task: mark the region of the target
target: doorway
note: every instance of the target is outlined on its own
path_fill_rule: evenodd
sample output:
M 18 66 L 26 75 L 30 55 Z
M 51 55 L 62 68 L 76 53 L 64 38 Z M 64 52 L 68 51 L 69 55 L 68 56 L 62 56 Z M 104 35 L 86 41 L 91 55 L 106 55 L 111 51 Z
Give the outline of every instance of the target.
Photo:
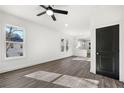
M 104 27 L 96 29 L 96 73 L 99 74 L 107 76 L 115 79 L 119 79 L 119 25 L 114 25 L 112 26 Z

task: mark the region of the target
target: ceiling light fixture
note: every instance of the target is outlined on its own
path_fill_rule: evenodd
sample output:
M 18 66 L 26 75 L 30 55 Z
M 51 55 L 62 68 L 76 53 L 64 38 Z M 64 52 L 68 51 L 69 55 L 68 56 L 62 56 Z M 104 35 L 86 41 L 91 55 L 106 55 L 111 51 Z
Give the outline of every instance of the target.
M 65 24 L 65 27 L 69 26 L 67 25 L 69 24 Z
M 53 11 L 51 10 L 47 10 L 46 12 L 49 16 L 53 15 Z

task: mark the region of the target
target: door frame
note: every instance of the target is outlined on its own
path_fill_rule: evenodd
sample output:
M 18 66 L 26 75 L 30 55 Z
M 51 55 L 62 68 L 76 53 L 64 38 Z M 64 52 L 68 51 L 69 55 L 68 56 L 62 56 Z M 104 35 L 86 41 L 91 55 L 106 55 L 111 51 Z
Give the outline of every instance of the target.
M 123 82 L 124 82 L 124 75 L 123 71 L 124 73 L 123 69 L 124 71 L 123 65 L 124 67 L 123 59 L 124 61 L 124 56 L 123 58 L 124 53 L 123 50 L 124 52 L 123 46 L 124 48 L 124 42 L 122 41 L 123 37 L 122 33 L 123 35 L 124 33 L 123 31 L 124 27 L 124 22 L 121 20 L 118 20 L 114 21 L 110 21 L 102 23 L 96 24 L 91 24 L 90 31 L 91 29 L 91 61 L 92 59 L 90 66 L 90 72 L 96 74 L 96 54 L 95 56 L 96 52 L 96 40 L 95 42 L 96 38 L 96 34 L 94 33 L 96 33 L 96 29 L 99 28 L 108 26 L 118 24 L 120 25 L 120 29 L 119 32 L 120 30 L 119 35 L 120 35 L 119 40 L 119 47 L 120 49 L 119 56 L 120 54 L 119 59 L 120 59 L 119 62 L 120 63 L 119 66 L 119 80 Z

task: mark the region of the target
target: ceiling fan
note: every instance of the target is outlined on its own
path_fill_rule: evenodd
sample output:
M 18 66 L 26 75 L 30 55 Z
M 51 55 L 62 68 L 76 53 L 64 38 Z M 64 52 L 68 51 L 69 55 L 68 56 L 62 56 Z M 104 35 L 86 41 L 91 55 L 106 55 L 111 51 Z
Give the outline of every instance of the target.
M 52 17 L 53 21 L 56 21 L 56 17 L 55 17 L 54 13 L 64 14 L 67 15 L 68 13 L 68 11 L 55 9 L 51 6 L 50 5 L 47 7 L 43 5 L 39 5 L 43 8 L 47 10 L 36 15 L 39 16 L 46 14 Z

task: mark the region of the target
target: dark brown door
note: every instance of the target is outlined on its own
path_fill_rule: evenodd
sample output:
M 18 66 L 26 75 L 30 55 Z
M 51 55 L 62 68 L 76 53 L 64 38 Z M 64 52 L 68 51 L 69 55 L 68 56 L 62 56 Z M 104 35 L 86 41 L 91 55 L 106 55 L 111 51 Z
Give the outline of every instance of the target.
M 114 26 L 105 27 L 96 29 L 96 73 L 99 74 L 107 76 L 112 78 L 119 79 L 119 25 L 112 25 Z

